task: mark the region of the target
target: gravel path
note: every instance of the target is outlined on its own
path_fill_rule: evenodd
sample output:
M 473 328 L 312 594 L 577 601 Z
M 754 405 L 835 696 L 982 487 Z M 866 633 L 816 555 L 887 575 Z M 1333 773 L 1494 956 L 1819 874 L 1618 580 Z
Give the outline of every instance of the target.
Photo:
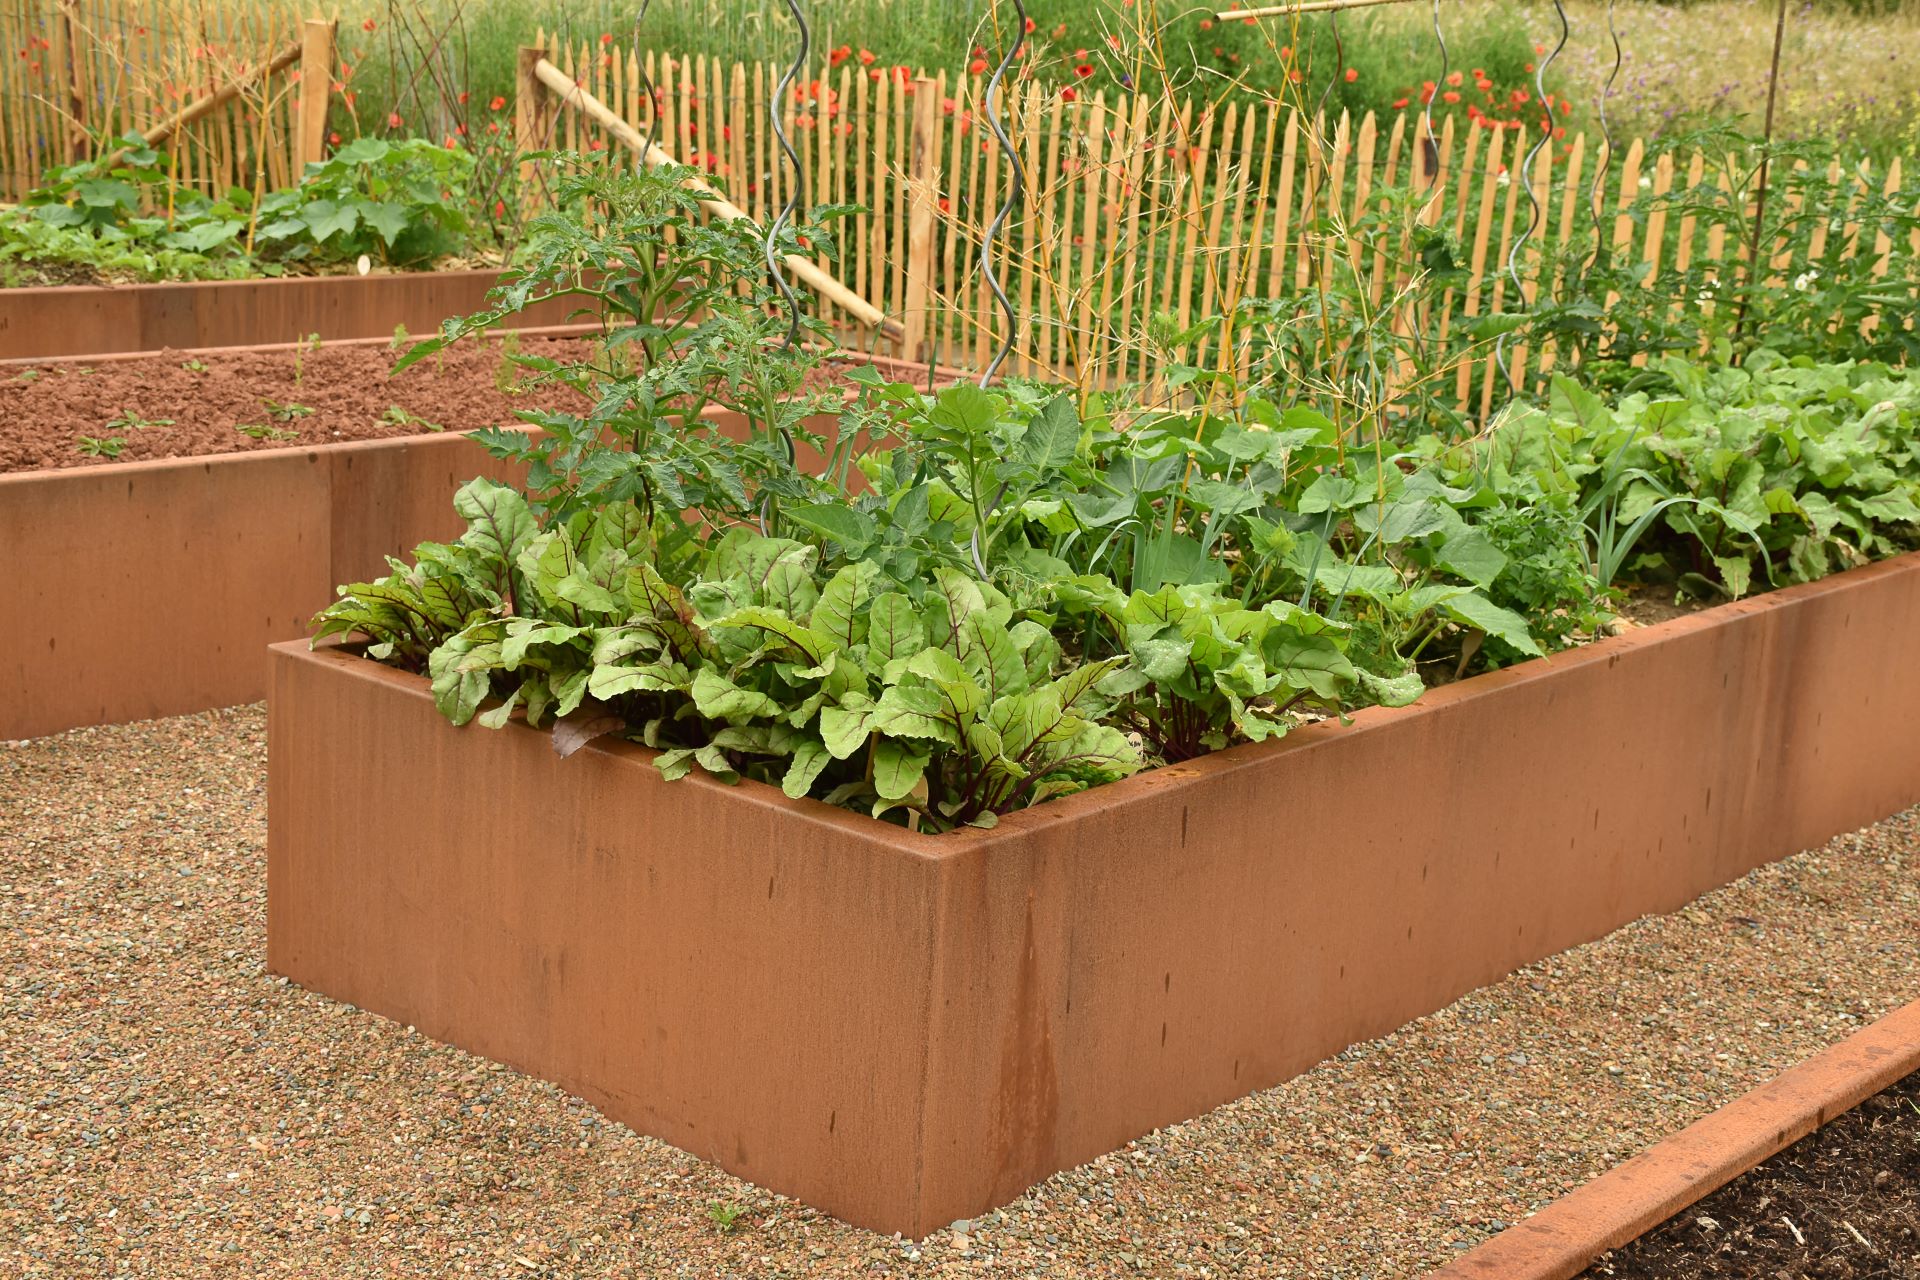
M 264 972 L 264 713 L 252 707 L 0 745 L 0 1276 L 754 1277 L 879 1275 L 1393 1277 L 1415 1274 L 1920 992 L 1920 810 L 1765 869 L 1673 916 L 1647 920 L 1528 970 L 1287 1083 L 1047 1181 L 1009 1209 L 916 1244 L 852 1229 L 611 1123 L 561 1091 L 275 979 Z

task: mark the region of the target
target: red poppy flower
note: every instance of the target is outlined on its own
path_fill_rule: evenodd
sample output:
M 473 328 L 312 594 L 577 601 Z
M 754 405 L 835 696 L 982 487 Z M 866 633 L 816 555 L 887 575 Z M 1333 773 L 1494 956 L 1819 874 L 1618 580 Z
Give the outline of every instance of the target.
M 1358 69 L 1349 67 L 1345 73 L 1345 79 L 1348 83 L 1352 83 L 1358 80 L 1359 74 Z
M 372 32 L 376 30 L 377 24 L 374 19 L 368 18 L 362 22 L 363 31 Z
M 969 65 L 969 71 L 973 74 L 982 74 L 987 70 L 988 66 L 987 62 L 982 58 L 974 58 Z
M 391 112 L 388 117 L 388 124 L 390 128 L 400 128 L 403 123 L 402 117 L 396 112 Z
M 491 101 L 489 105 L 490 109 L 497 112 L 503 110 L 506 105 L 506 99 L 502 96 L 496 96 Z
M 1090 65 L 1082 64 L 1075 67 L 1073 74 L 1077 77 L 1084 80 L 1091 77 L 1094 73 L 1094 69 Z

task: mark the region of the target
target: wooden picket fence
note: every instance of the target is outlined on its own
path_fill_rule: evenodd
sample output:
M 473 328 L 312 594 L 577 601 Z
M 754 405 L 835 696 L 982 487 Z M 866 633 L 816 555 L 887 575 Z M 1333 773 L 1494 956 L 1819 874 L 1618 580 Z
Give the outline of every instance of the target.
M 0 202 L 17 201 L 40 182 L 47 168 L 84 160 L 120 134 L 158 130 L 191 106 L 240 81 L 240 91 L 163 138 L 181 181 L 209 191 L 283 187 L 296 181 L 306 160 L 319 158 L 324 141 L 325 100 L 330 76 L 330 39 L 325 57 L 301 56 L 313 48 L 309 26 L 292 0 L 262 0 L 242 6 L 193 0 L 0 0 Z M 283 75 L 256 75 L 269 60 L 289 67 Z
M 1020 317 L 1010 372 L 1076 379 L 1084 369 L 1122 378 L 1148 369 L 1143 332 L 1156 313 L 1170 315 L 1178 328 L 1248 297 L 1280 297 L 1322 278 L 1382 190 L 1397 183 L 1432 192 L 1422 216 L 1450 227 L 1469 259 L 1461 310 L 1467 319 L 1512 309 L 1516 292 L 1506 266 L 1517 241 L 1518 295 L 1531 303 L 1575 236 L 1593 237 L 1590 189 L 1603 162 L 1599 140 L 1575 132 L 1539 149 L 1530 184 L 1517 177 L 1537 136 L 1521 128 L 1444 127 L 1429 141 L 1417 114 L 1318 121 L 1279 103 L 1226 102 L 1214 110 L 1129 94 L 1062 95 L 1033 87 L 1004 95 L 1029 188 L 1023 205 L 998 242 L 1002 276 Z M 985 127 L 983 77 L 941 75 L 902 81 L 847 63 L 789 95 L 780 111 L 803 162 L 806 203 L 857 203 L 830 268 L 862 298 L 905 323 L 914 353 L 963 368 L 984 367 L 1005 329 L 977 268 L 981 232 L 1007 188 L 1010 168 Z M 680 160 L 697 166 L 762 222 L 785 201 L 789 180 L 767 121 L 781 70 L 595 44 L 551 49 L 543 32 L 536 44 L 559 69 Z M 1729 225 L 1635 210 L 1636 200 L 1714 181 L 1709 156 L 1658 154 L 1631 138 L 1604 167 L 1600 233 L 1616 255 L 1683 267 L 1729 257 Z M 521 143 L 619 155 L 619 142 L 585 115 L 549 104 L 518 116 L 541 125 Z M 1461 408 L 1484 412 L 1498 394 L 1492 343 L 1485 343 L 1453 371 Z M 1406 280 L 1407 263 L 1377 248 L 1363 266 L 1376 305 Z M 1519 382 L 1538 381 L 1557 353 L 1515 345 L 1505 353 Z M 1902 163 L 1851 172 L 1852 189 L 1901 190 Z M 1920 252 L 1919 234 L 1898 252 L 1880 236 L 1870 250 L 1909 279 Z M 1772 259 L 1769 273 L 1790 278 L 1796 263 L 1789 253 Z M 1531 237 L 1529 185 L 1542 210 Z M 821 313 L 844 324 L 849 317 L 823 302 Z

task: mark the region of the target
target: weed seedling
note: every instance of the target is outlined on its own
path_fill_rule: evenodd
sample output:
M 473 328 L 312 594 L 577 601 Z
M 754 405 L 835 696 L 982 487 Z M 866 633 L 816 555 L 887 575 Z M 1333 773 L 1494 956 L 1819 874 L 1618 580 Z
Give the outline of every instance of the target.
M 443 426 L 426 420 L 396 404 L 390 406 L 382 415 L 382 422 L 391 425 L 417 428 L 430 432 L 440 432 L 444 430 Z
M 205 362 L 198 359 L 190 359 L 183 362 L 181 366 L 184 370 L 195 373 L 204 373 L 208 367 Z
M 29 369 L 15 376 L 15 381 L 30 383 L 36 381 L 43 376 L 42 371 L 35 369 Z
M 708 1216 L 721 1234 L 732 1234 L 746 1210 L 739 1204 L 715 1202 L 708 1208 Z
M 120 414 L 108 421 L 105 425 L 109 430 L 142 430 L 153 427 L 173 425 L 174 419 L 147 419 L 131 410 L 123 409 Z
M 124 437 L 105 437 L 81 436 L 76 446 L 78 452 L 84 456 L 103 457 L 111 459 L 119 457 L 126 443 Z
M 321 336 L 317 332 L 309 334 L 306 338 L 296 341 L 294 345 L 294 367 L 296 388 L 302 384 L 304 369 L 304 359 L 309 353 L 318 353 L 322 344 Z
M 297 439 L 299 433 L 283 427 L 261 424 L 242 424 L 234 426 L 236 431 L 255 440 L 288 441 Z
M 283 403 L 263 398 L 262 403 L 267 410 L 270 416 L 283 423 L 290 422 L 301 417 L 309 416 L 315 411 L 310 407 L 292 402 Z
M 395 326 L 389 346 L 391 350 L 397 350 L 409 341 L 410 335 L 404 323 L 399 323 Z
M 500 358 L 494 370 L 494 385 L 502 395 L 516 395 L 523 389 L 516 375 L 517 369 L 516 357 L 520 354 L 520 343 L 518 330 L 509 330 L 500 339 Z

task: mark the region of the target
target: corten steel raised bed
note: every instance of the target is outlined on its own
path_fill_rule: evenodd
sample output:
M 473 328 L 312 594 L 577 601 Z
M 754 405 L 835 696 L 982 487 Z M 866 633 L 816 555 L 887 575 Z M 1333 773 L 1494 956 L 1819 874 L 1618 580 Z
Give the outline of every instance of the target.
M 463 435 L 447 434 L 0 475 L 0 563 L 5 563 L 8 625 L 0 628 L 0 739 L 29 737 L 80 726 L 186 713 L 261 699 L 268 682 L 267 644 L 306 634 L 313 614 L 334 598 L 335 585 L 384 571 L 383 555 L 403 553 L 424 539 L 455 537 L 464 527 L 449 499 L 457 486 L 479 474 L 508 479 L 507 469 Z
M 643 748 L 614 742 L 559 761 L 544 732 L 447 726 L 421 680 L 336 649 L 276 646 L 269 718 L 269 968 L 296 981 L 563 1084 L 632 1126 L 858 1224 L 915 1235 L 1005 1202 L 1042 1177 L 1296 1073 L 1530 963 L 1920 800 L 1920 555 L 1911 555 L 1436 690 L 1410 709 L 1371 710 L 1013 814 L 992 831 L 920 836 L 754 784 L 659 780 Z
M 1428 1276 L 1426 1280 L 1571 1280 L 1603 1253 L 1632 1241 L 1920 1067 L 1920 1003 L 1917 999 L 1550 1204 Z
M 390 337 L 399 324 L 418 336 L 435 332 L 446 317 L 480 311 L 500 272 L 479 270 L 96 286 L 70 286 L 0 289 L 0 360 L 69 358 L 172 349 L 180 350 L 301 341 L 316 333 L 325 341 Z M 571 299 L 532 306 L 513 322 L 516 329 L 568 324 Z

